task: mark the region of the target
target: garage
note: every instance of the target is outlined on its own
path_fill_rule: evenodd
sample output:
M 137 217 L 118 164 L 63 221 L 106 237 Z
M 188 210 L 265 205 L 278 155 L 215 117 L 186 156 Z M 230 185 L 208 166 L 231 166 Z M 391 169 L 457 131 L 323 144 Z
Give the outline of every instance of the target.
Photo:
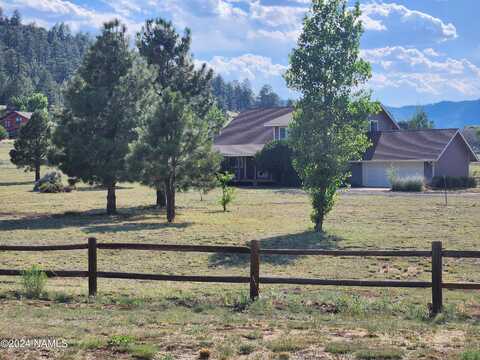
M 396 169 L 396 172 L 399 178 L 411 177 L 415 177 L 419 176 L 424 177 L 424 162 L 422 161 L 415 162 L 411 161 L 401 162 L 380 162 L 375 161 L 371 162 L 364 162 L 362 167 L 363 169 L 363 185 L 369 187 L 390 187 L 390 182 L 388 178 L 388 170 L 392 167 Z

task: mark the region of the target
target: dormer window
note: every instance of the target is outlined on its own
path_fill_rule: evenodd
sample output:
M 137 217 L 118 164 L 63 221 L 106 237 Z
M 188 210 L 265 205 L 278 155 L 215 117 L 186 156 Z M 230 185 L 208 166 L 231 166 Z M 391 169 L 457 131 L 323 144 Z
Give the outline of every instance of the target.
M 378 121 L 376 120 L 371 120 L 370 123 L 370 132 L 378 132 Z
M 19 124 L 20 124 L 22 120 L 21 117 L 17 116 L 16 119 L 16 123 Z

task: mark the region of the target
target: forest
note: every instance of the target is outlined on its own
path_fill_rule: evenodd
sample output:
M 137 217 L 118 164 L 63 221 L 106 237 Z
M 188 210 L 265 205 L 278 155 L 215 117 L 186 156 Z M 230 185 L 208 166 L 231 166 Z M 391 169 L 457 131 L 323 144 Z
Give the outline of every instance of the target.
M 63 105 L 62 92 L 65 87 L 65 83 L 71 78 L 80 65 L 86 53 L 94 40 L 92 36 L 81 32 L 74 34 L 66 24 L 60 23 L 47 30 L 34 24 L 24 24 L 20 12 L 16 11 L 9 17 L 5 15 L 0 7 L 0 104 L 14 106 L 18 103 L 18 99 L 27 97 L 32 94 L 39 92 L 46 95 L 51 106 Z M 223 110 L 236 112 L 255 107 L 267 107 L 287 105 L 273 90 L 269 85 L 264 85 L 256 95 L 249 81 L 226 81 L 217 73 L 211 84 L 212 88 L 212 94 L 216 99 L 219 107 Z

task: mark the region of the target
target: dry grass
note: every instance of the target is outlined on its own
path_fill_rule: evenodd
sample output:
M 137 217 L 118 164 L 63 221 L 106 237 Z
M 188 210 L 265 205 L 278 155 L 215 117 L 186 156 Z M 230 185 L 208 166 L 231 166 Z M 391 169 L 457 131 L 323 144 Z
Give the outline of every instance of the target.
M 99 298 L 88 300 L 86 279 L 50 279 L 47 284 L 48 297 L 37 301 L 22 299 L 20 278 L 0 277 L 0 337 L 51 336 L 65 337 L 71 345 L 67 351 L 48 353 L 50 357 L 81 359 L 95 356 L 99 358 L 129 358 L 158 351 L 156 358 L 195 359 L 202 348 L 210 349 L 217 358 L 275 358 L 274 350 L 291 352 L 291 357 L 325 355 L 324 346 L 332 342 L 367 340 L 388 348 L 402 348 L 411 360 L 426 354 L 433 359 L 455 359 L 464 348 L 476 349 L 480 341 L 480 329 L 476 322 L 480 313 L 479 296 L 474 292 L 450 291 L 445 293 L 445 302 L 450 305 L 445 321 L 435 324 L 422 320 L 430 294 L 427 290 L 407 290 L 355 289 L 278 286 L 261 286 L 261 299 L 253 304 L 242 304 L 248 287 L 234 285 L 171 283 L 99 279 Z M 87 237 L 94 236 L 101 242 L 129 242 L 242 245 L 253 239 L 260 239 L 263 247 L 428 249 L 431 241 L 442 240 L 448 249 L 477 249 L 480 238 L 480 194 L 458 193 L 450 195 L 448 208 L 444 206 L 442 194 L 404 195 L 343 193 L 326 222 L 326 235 L 311 232 L 309 199 L 300 191 L 285 189 L 240 189 L 229 212 L 223 213 L 218 202 L 219 192 L 213 191 L 202 201 L 196 192 L 179 194 L 179 215 L 175 224 L 167 224 L 162 213 L 148 206 L 154 202 L 154 191 L 135 184 L 123 184 L 118 193 L 119 216 L 104 216 L 106 192 L 83 185 L 78 190 L 67 194 L 40 194 L 32 192 L 32 175 L 16 169 L 8 162 L 9 143 L 0 143 L 0 242 L 10 244 L 59 244 L 85 242 Z M 429 261 L 423 259 L 284 257 L 264 257 L 260 269 L 263 275 L 330 278 L 429 279 Z M 99 252 L 99 270 L 109 270 L 177 274 L 248 274 L 248 257 L 104 250 Z M 48 253 L 0 253 L 1 268 L 23 269 L 35 264 L 51 269 L 86 269 L 86 251 Z M 446 262 L 444 276 L 447 281 L 480 281 L 477 260 L 451 260 Z M 111 336 L 128 336 L 135 340 L 120 354 L 107 344 Z M 23 352 L 5 352 L 7 358 L 23 355 Z M 40 357 L 41 352 L 30 351 L 32 358 Z M 271 347 L 286 341 L 288 346 Z

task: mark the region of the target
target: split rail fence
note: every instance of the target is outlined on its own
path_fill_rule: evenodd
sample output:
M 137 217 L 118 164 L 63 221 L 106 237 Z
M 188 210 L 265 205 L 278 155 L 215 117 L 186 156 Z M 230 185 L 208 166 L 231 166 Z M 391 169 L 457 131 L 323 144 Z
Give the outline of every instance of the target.
M 437 314 L 442 311 L 443 303 L 443 289 L 480 290 L 480 283 L 455 283 L 443 282 L 442 278 L 443 258 L 480 258 L 480 251 L 459 251 L 443 250 L 441 241 L 433 242 L 429 251 L 409 250 L 327 250 L 305 249 L 272 249 L 260 248 L 258 240 L 251 241 L 250 246 L 217 246 L 195 245 L 157 244 L 125 243 L 97 243 L 96 238 L 89 238 L 88 243 L 82 244 L 35 246 L 0 245 L 0 252 L 5 251 L 17 252 L 48 251 L 88 250 L 88 271 L 54 270 L 45 270 L 47 277 L 88 277 L 89 291 L 89 296 L 95 296 L 97 292 L 97 278 L 195 282 L 224 283 L 250 283 L 250 299 L 255 300 L 259 295 L 260 284 L 284 284 L 336 286 L 400 288 L 432 288 L 432 313 Z M 431 259 L 431 281 L 368 280 L 299 278 L 285 277 L 260 277 L 260 255 L 274 256 L 279 255 L 304 256 L 365 257 L 419 257 Z M 169 275 L 97 271 L 97 249 L 120 250 L 132 250 L 192 252 L 211 253 L 250 254 L 250 276 L 213 276 L 191 275 Z M 0 276 L 15 276 L 22 275 L 23 270 L 0 269 Z

